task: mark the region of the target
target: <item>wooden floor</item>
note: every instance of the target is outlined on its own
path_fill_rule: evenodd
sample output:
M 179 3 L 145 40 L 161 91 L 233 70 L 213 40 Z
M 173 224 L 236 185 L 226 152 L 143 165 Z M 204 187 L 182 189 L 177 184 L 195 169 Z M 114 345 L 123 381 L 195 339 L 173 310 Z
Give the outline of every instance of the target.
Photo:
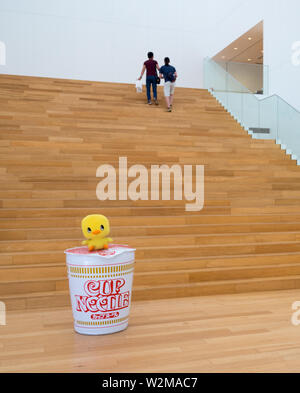
M 127 330 L 116 334 L 103 336 L 82 336 L 73 331 L 71 308 L 47 309 L 38 311 L 30 310 L 8 313 L 7 326 L 0 326 L 0 372 L 300 372 L 300 328 L 291 324 L 292 303 L 300 299 L 300 291 L 276 291 L 247 294 L 224 295 L 134 302 L 131 313 L 130 324 Z
M 145 95 L 136 93 L 133 85 L 0 75 L 0 298 L 10 310 L 17 310 L 64 306 L 69 305 L 68 284 L 63 250 L 81 243 L 80 221 L 87 214 L 98 212 L 107 215 L 111 222 L 111 235 L 117 243 L 126 243 L 137 248 L 133 296 L 135 300 L 141 300 L 267 290 L 300 288 L 300 169 L 293 160 L 272 141 L 253 140 L 206 90 L 176 88 L 173 113 L 166 113 L 160 86 L 159 93 L 160 106 L 145 105 Z M 185 212 L 185 201 L 98 201 L 95 192 L 97 184 L 96 170 L 99 165 L 106 164 L 118 165 L 119 156 L 127 156 L 129 165 L 142 164 L 149 168 L 151 164 L 205 164 L 205 206 L 200 212 Z

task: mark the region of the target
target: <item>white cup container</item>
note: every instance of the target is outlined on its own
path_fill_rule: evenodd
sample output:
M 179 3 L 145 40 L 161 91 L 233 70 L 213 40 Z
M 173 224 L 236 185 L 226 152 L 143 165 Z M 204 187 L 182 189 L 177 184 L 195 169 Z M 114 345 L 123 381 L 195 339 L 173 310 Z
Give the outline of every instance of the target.
M 74 322 L 74 327 L 75 331 L 81 334 L 92 335 L 98 335 L 114 333 L 126 329 L 128 324 L 131 300 L 134 266 L 134 249 L 124 245 L 119 245 L 111 244 L 107 250 L 101 250 L 89 252 L 87 246 L 73 248 L 65 250 L 69 282 L 70 293 Z

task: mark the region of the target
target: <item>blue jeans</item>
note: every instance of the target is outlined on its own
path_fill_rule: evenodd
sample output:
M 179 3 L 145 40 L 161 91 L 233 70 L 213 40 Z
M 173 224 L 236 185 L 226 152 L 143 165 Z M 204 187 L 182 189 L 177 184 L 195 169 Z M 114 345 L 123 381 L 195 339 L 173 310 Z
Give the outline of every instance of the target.
M 148 76 L 147 75 L 146 80 L 147 98 L 149 102 L 151 99 L 151 94 L 150 89 L 151 91 L 151 85 L 152 85 L 154 101 L 155 100 L 157 99 L 157 89 L 156 76 Z

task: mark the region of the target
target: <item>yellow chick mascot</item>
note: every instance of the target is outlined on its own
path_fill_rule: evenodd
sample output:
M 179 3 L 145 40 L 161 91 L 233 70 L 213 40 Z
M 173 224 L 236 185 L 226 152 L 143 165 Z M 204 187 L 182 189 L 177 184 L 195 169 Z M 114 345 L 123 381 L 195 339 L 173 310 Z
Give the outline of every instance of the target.
M 92 214 L 94 215 L 89 215 L 84 218 L 81 223 L 82 230 L 83 234 L 87 240 L 85 240 L 81 243 L 84 245 L 87 245 L 89 250 L 90 251 L 102 249 L 107 249 L 109 243 L 113 241 L 112 239 L 105 236 L 109 235 L 110 230 L 109 221 L 105 216 L 97 214 Z

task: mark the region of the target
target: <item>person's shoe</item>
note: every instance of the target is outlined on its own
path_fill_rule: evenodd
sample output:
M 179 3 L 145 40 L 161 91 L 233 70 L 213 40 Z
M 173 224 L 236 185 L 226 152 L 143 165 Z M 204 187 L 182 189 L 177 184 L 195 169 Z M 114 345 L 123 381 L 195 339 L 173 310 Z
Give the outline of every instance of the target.
M 168 107 L 167 112 L 172 112 L 172 107 L 170 107 L 172 106 Z
M 148 105 L 152 105 L 152 102 L 150 101 L 148 101 Z
M 159 105 L 157 98 L 155 101 L 155 105 Z

